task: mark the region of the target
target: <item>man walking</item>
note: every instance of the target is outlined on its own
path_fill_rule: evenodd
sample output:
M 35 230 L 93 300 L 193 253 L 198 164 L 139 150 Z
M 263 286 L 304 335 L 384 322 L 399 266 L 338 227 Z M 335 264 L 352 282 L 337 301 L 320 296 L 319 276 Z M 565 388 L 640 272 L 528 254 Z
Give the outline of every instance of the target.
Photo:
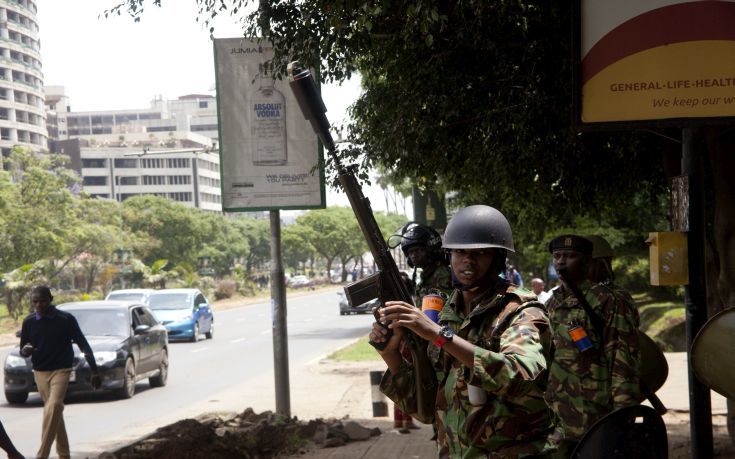
M 31 303 L 35 311 L 23 321 L 20 341 L 21 353 L 24 357 L 31 356 L 35 381 L 44 403 L 41 444 L 36 458 L 45 458 L 49 456 L 52 443 L 56 440 L 56 450 L 60 459 L 70 458 L 70 448 L 63 419 L 64 399 L 71 376 L 74 354 L 72 343 L 76 343 L 84 355 L 92 371 L 91 384 L 94 388 L 99 388 L 100 381 L 94 356 L 92 350 L 81 331 L 75 318 L 69 313 L 59 310 L 52 303 L 53 297 L 48 286 L 35 286 L 31 292 Z

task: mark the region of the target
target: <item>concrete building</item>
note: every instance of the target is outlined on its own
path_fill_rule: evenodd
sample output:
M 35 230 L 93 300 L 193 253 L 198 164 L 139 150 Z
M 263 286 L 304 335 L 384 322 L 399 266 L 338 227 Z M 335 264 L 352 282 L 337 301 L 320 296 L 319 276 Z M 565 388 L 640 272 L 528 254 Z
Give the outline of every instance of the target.
M 214 140 L 218 139 L 218 123 L 215 98 L 210 95 L 193 94 L 182 96 L 175 100 L 170 100 L 157 97 L 152 100 L 150 108 L 125 110 L 85 111 L 73 112 L 62 86 L 47 86 L 46 91 L 46 105 L 52 119 L 49 123 L 49 139 L 61 140 L 96 135 L 147 132 L 165 141 L 168 134 L 174 132 L 191 132 L 208 137 Z
M 93 197 L 115 200 L 121 202 L 128 198 L 139 195 L 156 195 L 176 201 L 188 206 L 214 212 L 221 212 L 221 190 L 218 152 L 212 146 L 209 138 L 188 132 L 174 132 L 174 136 L 163 145 L 150 139 L 147 133 L 135 133 L 122 136 L 114 135 L 102 135 L 50 142 L 53 151 L 68 155 L 71 159 L 71 167 L 80 174 L 84 191 Z
M 192 207 L 221 213 L 221 195 L 219 161 L 216 145 L 218 133 L 215 97 L 204 95 L 188 95 L 175 100 L 155 98 L 147 109 L 74 112 L 62 86 L 48 86 L 46 90 L 47 121 L 49 137 L 49 151 L 56 153 L 63 153 L 71 157 L 71 167 L 80 174 L 84 191 L 95 197 L 122 201 L 132 196 L 150 194 L 168 198 Z
M 44 150 L 47 146 L 47 134 L 42 69 L 36 3 L 30 0 L 0 0 L 0 151 L 5 158 L 9 154 L 13 146 L 18 145 L 27 147 L 34 151 Z

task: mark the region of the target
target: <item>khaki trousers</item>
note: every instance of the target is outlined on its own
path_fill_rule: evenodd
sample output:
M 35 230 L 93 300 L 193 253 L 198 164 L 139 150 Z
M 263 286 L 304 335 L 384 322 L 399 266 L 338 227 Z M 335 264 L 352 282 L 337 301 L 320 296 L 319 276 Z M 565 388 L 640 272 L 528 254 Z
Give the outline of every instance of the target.
M 52 443 L 56 440 L 56 450 L 60 459 L 70 458 L 70 448 L 63 418 L 64 400 L 69 382 L 71 369 L 62 369 L 50 371 L 34 371 L 34 378 L 44 404 L 41 444 L 37 453 L 37 458 L 48 458 Z

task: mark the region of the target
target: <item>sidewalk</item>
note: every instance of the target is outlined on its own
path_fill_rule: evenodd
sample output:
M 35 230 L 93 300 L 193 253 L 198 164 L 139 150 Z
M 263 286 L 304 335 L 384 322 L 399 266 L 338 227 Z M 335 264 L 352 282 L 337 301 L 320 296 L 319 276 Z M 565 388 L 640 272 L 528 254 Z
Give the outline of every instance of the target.
M 321 361 L 313 366 L 308 373 L 299 376 L 299 386 L 292 388 L 292 412 L 302 419 L 309 419 L 313 415 L 327 417 L 342 417 L 348 415 L 352 419 L 368 427 L 379 427 L 383 434 L 363 442 L 354 442 L 341 447 L 320 449 L 297 456 L 306 459 L 359 459 L 436 458 L 436 450 L 430 438 L 432 434 L 431 426 L 419 424 L 422 428 L 403 435 L 392 428 L 392 418 L 372 418 L 372 404 L 369 371 L 384 369 L 382 362 L 360 362 L 344 363 Z M 666 357 L 669 364 L 669 375 L 667 381 L 657 394 L 669 411 L 664 417 L 669 431 L 669 459 L 689 458 L 689 401 L 686 353 L 667 353 Z M 716 458 L 735 458 L 735 451 L 730 443 L 725 424 L 726 399 L 712 391 L 712 406 Z M 392 415 L 392 403 L 388 402 L 390 410 Z

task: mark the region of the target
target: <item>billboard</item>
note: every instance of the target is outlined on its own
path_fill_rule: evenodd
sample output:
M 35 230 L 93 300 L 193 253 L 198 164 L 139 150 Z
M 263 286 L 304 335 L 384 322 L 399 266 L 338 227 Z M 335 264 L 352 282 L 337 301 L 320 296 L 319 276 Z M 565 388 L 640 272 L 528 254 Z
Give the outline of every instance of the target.
M 580 0 L 579 60 L 580 122 L 586 123 L 623 122 L 649 120 L 699 119 L 735 116 L 735 0 L 720 1 L 630 0 Z
M 311 126 L 304 118 L 286 82 L 272 77 L 264 64 L 273 57 L 273 50 L 267 42 L 254 39 L 231 38 L 227 39 L 214 39 L 214 49 L 219 127 L 219 143 L 222 192 L 222 207 L 224 211 L 254 211 L 259 210 L 325 208 L 325 195 L 322 150 Z

